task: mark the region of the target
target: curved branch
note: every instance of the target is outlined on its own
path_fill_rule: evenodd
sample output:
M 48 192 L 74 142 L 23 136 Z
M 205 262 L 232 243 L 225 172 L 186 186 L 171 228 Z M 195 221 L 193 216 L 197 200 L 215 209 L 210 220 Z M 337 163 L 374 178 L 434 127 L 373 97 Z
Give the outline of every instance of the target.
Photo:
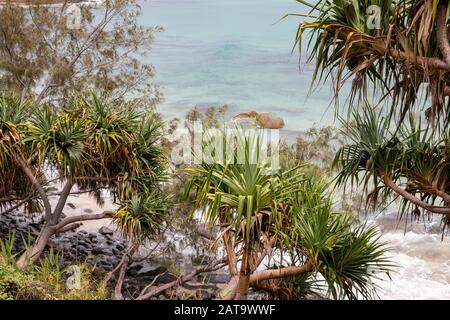
M 126 273 L 127 268 L 129 264 L 130 259 L 133 254 L 135 250 L 135 247 L 134 247 L 124 254 L 120 263 L 121 265 L 117 282 L 114 289 L 113 300 L 124 300 L 124 298 L 122 292 L 122 288 Z
M 42 199 L 45 210 L 45 218 L 47 222 L 49 222 L 51 218 L 52 214 L 52 211 L 50 203 L 47 195 L 41 184 L 40 184 L 35 175 L 24 159 L 13 150 L 11 150 L 11 153 L 14 158 L 30 181 L 38 193 L 41 198 Z
M 444 96 L 450 96 L 450 86 L 445 86 L 444 89 Z
M 60 234 L 77 229 L 78 228 L 83 225 L 81 224 L 83 223 L 73 223 L 75 224 L 71 224 L 67 225 L 64 227 L 55 231 L 55 234 Z
M 303 274 L 314 271 L 314 266 L 312 261 L 308 260 L 304 265 L 298 266 L 292 266 L 276 269 L 270 269 L 255 273 L 250 276 L 250 285 L 256 285 L 261 282 L 266 280 L 277 279 Z
M 29 201 L 35 198 L 36 197 L 30 197 L 26 198 L 2 212 L 0 212 L 0 215 L 7 214 L 13 211 Z
M 413 54 L 408 54 L 402 51 L 392 48 L 388 51 L 390 55 L 397 59 L 406 60 L 406 61 L 422 68 L 430 67 L 436 69 L 438 69 L 446 71 L 450 71 L 450 65 L 441 59 L 437 58 L 427 57 L 418 56 Z
M 438 189 L 436 189 L 436 194 L 443 199 L 444 199 L 445 202 L 447 202 L 447 204 L 450 204 L 450 195 L 447 193 Z
M 385 175 L 381 177 L 385 185 L 401 196 L 405 199 L 418 206 L 426 210 L 434 213 L 446 215 L 450 215 L 450 207 L 441 207 L 433 206 L 424 201 L 419 199 L 410 193 L 400 187 L 391 179 Z
M 55 229 L 58 230 L 64 227 L 69 224 L 78 222 L 82 221 L 97 220 L 105 218 L 110 218 L 114 216 L 116 212 L 112 211 L 104 211 L 103 213 L 97 214 L 90 214 L 74 216 L 68 217 L 62 220 L 62 221 L 55 225 Z
M 229 282 L 220 292 L 217 298 L 223 300 L 229 300 L 233 299 L 236 293 L 237 287 L 238 285 L 239 275 L 235 275 L 231 277 Z M 276 240 L 273 236 L 272 238 L 268 239 L 266 243 L 262 252 L 254 258 L 254 260 L 251 271 L 254 272 L 268 255 L 269 255 Z M 251 277 L 250 280 L 251 282 Z

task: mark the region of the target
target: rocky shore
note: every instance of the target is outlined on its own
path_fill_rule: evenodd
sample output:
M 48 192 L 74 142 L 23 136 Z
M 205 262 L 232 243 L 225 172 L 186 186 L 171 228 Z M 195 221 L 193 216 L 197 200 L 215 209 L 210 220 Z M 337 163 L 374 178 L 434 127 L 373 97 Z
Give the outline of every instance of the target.
M 117 266 L 128 247 L 128 243 L 119 237 L 110 227 L 101 226 L 97 232 L 79 231 L 70 231 L 52 238 L 49 247 L 52 247 L 62 253 L 61 265 L 68 266 L 72 264 L 86 261 L 91 265 L 95 265 L 95 275 L 100 278 L 105 276 L 107 272 L 111 271 Z M 126 298 L 135 297 L 158 276 L 154 286 L 167 283 L 177 280 L 179 275 L 168 270 L 165 261 L 157 261 L 153 256 L 129 263 L 123 286 L 123 293 Z M 219 291 L 229 280 L 229 275 L 223 270 L 199 275 L 192 280 L 176 288 L 169 290 L 155 298 L 162 299 L 175 299 L 179 298 L 192 299 L 210 299 L 215 298 Z M 20 213 L 5 215 L 0 215 L 0 237 L 4 239 L 8 237 L 9 233 L 14 229 L 14 251 L 19 252 L 25 249 L 24 239 L 35 239 L 40 229 L 40 217 L 30 217 Z M 207 259 L 202 255 L 188 257 L 192 262 L 192 267 L 205 263 Z M 184 274 L 190 270 L 179 270 L 180 274 Z

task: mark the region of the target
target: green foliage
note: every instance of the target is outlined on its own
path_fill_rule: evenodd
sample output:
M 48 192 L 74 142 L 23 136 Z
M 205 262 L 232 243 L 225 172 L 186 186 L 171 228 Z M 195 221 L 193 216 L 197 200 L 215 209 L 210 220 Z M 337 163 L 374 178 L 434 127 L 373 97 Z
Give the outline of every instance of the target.
M 11 153 L 11 146 L 20 142 L 22 137 L 21 132 L 25 129 L 24 125 L 26 120 L 31 115 L 31 104 L 26 101 L 20 101 L 17 98 L 3 95 L 0 95 L 0 177 L 8 177 L 8 179 L 0 178 L 0 207 L 9 206 L 16 200 L 26 198 L 34 193 L 31 187 L 31 184 L 14 162 Z M 36 207 L 36 204 L 30 200 L 28 207 L 31 209 Z M 37 175 L 37 179 L 42 179 L 42 175 Z
M 18 298 L 27 288 L 29 284 L 32 280 L 32 277 L 19 271 L 10 264 L 2 261 L 3 257 L 0 257 L 0 300 L 13 300 Z
M 421 119 L 416 120 L 415 115 L 411 114 L 407 117 L 408 121 L 396 128 L 391 128 L 388 119 L 380 114 L 372 107 L 367 105 L 362 112 L 353 111 L 353 123 L 342 122 L 348 137 L 348 142 L 339 150 L 334 161 L 342 167 L 337 177 L 337 186 L 344 186 L 349 183 L 356 186 L 362 185 L 365 190 L 372 190 L 367 199 L 375 204 L 380 200 L 387 200 L 393 193 L 385 186 L 384 179 L 390 179 L 400 185 L 407 181 L 406 191 L 417 196 L 431 205 L 440 204 L 442 200 L 435 196 L 440 192 L 450 194 L 450 152 L 448 136 L 450 132 L 448 127 L 440 126 L 437 130 L 433 130 L 427 126 L 423 127 Z M 407 209 L 409 203 L 405 200 L 403 209 Z
M 214 164 L 204 163 L 188 170 L 192 178 L 186 187 L 186 195 L 192 190 L 198 191 L 194 207 L 202 209 L 204 219 L 211 227 L 218 222 L 223 228 L 219 237 L 230 231 L 235 236 L 237 242 L 241 241 L 255 252 L 261 249 L 261 237 L 275 237 L 276 241 L 273 249 L 289 256 L 292 265 L 301 265 L 309 261 L 314 264 L 314 272 L 308 274 L 320 273 L 326 281 L 329 294 L 335 298 L 373 298 L 376 294 L 377 285 L 371 281 L 382 273 L 389 273 L 393 267 L 386 256 L 387 248 L 380 240 L 377 232 L 373 227 L 353 226 L 351 217 L 345 213 L 337 213 L 333 210 L 329 187 L 330 183 L 324 179 L 318 170 L 312 170 L 306 166 L 283 169 L 272 175 L 263 174 L 266 164 L 262 162 L 249 162 L 250 154 L 258 148 L 251 148 L 254 136 L 241 134 L 237 139 L 243 141 L 242 145 L 249 147 L 241 149 L 246 160 L 242 163 Z M 307 279 L 317 285 L 317 279 L 297 277 L 293 277 L 277 283 L 278 293 L 285 296 L 304 295 L 310 292 Z M 279 266 L 287 266 L 282 258 Z
M 445 110 L 445 96 L 443 88 L 449 81 L 448 72 L 444 71 L 435 77 L 435 72 L 440 69 L 445 70 L 445 63 L 437 43 L 437 11 L 445 11 L 444 18 L 448 17 L 446 6 L 438 8 L 438 1 L 425 1 L 403 0 L 396 1 L 374 0 L 321 0 L 311 5 L 308 1 L 297 0 L 310 8 L 310 12 L 299 25 L 296 36 L 296 44 L 301 52 L 307 41 L 308 61 L 315 64 L 315 71 L 313 75 L 313 83 L 319 83 L 326 80 L 331 80 L 337 98 L 342 90 L 344 83 L 351 81 L 352 89 L 348 101 L 350 105 L 356 100 L 361 102 L 374 96 L 389 105 L 392 112 L 397 114 L 398 120 L 416 106 L 421 107 L 431 105 L 429 115 L 435 117 Z M 377 11 L 370 10 L 373 5 L 377 6 Z
M 162 228 L 164 223 L 167 219 L 166 214 L 167 208 L 170 201 L 170 195 L 164 194 L 161 192 L 156 191 L 134 196 L 130 200 L 126 200 L 123 204 L 123 207 L 118 211 L 113 220 L 115 221 L 121 233 L 128 239 L 136 243 L 141 243 L 146 240 L 158 235 Z
M 70 289 L 66 286 L 66 282 L 69 276 L 69 270 L 70 266 L 61 268 L 62 254 L 51 249 L 48 255 L 41 259 L 39 263 L 28 270 L 22 270 L 18 268 L 15 263 L 15 256 L 12 252 L 14 238 L 11 234 L 7 239 L 0 239 L 0 300 L 14 300 L 18 299 L 27 300 L 99 300 L 107 299 L 107 294 L 104 283 L 94 278 L 93 273 L 95 267 L 89 267 L 86 262 L 76 265 L 80 272 L 80 283 L 79 287 Z
M 186 185 L 185 195 L 187 196 L 191 190 L 197 189 L 197 195 L 194 206 L 194 210 L 202 207 L 205 220 L 211 227 L 217 220 L 233 225 L 235 234 L 249 244 L 258 238 L 263 224 L 271 220 L 279 208 L 296 189 L 298 183 L 302 178 L 297 168 L 272 175 L 270 173 L 270 157 L 265 160 L 257 158 L 261 153 L 262 137 L 261 133 L 255 132 L 247 135 L 237 127 L 236 131 L 235 150 L 227 156 L 234 160 L 229 163 L 225 161 L 209 164 L 205 161 L 199 166 L 186 169 L 192 178 Z M 217 139 L 223 139 L 226 145 L 227 138 L 224 132 L 218 131 Z M 227 157 L 225 151 L 222 156 Z
M 116 99 L 133 98 L 145 96 L 154 102 L 159 100 L 159 93 L 153 83 L 154 71 L 153 66 L 141 62 L 152 44 L 155 33 L 162 31 L 161 27 L 144 27 L 139 22 L 141 9 L 135 0 L 107 0 L 97 7 L 86 5 L 80 6 L 79 25 L 72 27 L 73 12 L 70 5 L 51 6 L 45 5 L 52 1 L 32 0 L 30 6 L 25 7 L 6 1 L 0 8 L 0 21 L 2 21 L 2 36 L 0 40 L 0 85 L 2 91 L 13 92 L 20 96 L 39 101 L 48 100 L 52 102 L 62 101 L 71 96 L 92 89 L 101 92 L 107 92 Z
M 333 159 L 337 149 L 343 142 L 343 140 L 337 129 L 330 126 L 317 128 L 314 127 L 301 134 L 296 137 L 294 144 L 290 145 L 286 143 L 280 147 L 280 163 L 287 168 L 296 165 L 306 164 L 306 163 L 324 170 L 331 170 Z
M 296 43 L 301 51 L 304 38 L 308 37 L 309 62 L 315 62 L 314 84 L 331 79 L 337 99 L 345 82 L 352 80 L 351 93 L 345 104 L 348 111 L 346 119 L 342 119 L 343 134 L 349 138 L 337 154 L 334 163 L 341 168 L 337 178 L 337 185 L 345 188 L 349 184 L 353 191 L 361 186 L 366 195 L 366 204 L 376 204 L 398 196 L 403 198 L 402 214 L 411 210 L 416 216 L 421 214 L 420 208 L 426 211 L 443 214 L 443 226 L 450 224 L 446 215 L 450 214 L 450 176 L 448 139 L 450 118 L 448 94 L 450 53 L 448 49 L 448 36 L 447 32 L 449 3 L 445 0 L 413 1 L 409 0 L 389 1 L 366 0 L 362 1 L 320 0 L 315 6 L 299 0 L 311 8 L 307 21 L 300 23 L 296 37 Z M 376 28 L 366 23 L 370 20 L 368 9 L 372 5 L 378 5 L 378 24 Z M 369 106 L 367 101 L 378 100 L 375 107 Z
M 162 192 L 162 183 L 167 181 L 167 157 L 161 143 L 163 123 L 155 114 L 135 109 L 131 104 L 118 102 L 113 103 L 108 98 L 92 93 L 89 97 L 79 96 L 71 99 L 64 109 L 55 111 L 46 105 L 42 106 L 21 103 L 16 98 L 0 98 L 0 118 L 2 145 L 5 152 L 0 153 L 0 191 L 4 193 L 5 199 L 0 198 L 0 205 L 8 205 L 12 203 L 20 203 L 30 197 L 34 200 L 43 200 L 35 195 L 36 190 L 32 186 L 17 158 L 22 157 L 43 187 L 47 185 L 45 174 L 49 167 L 59 175 L 58 182 L 63 183 L 70 181 L 77 186 L 79 192 L 90 193 L 100 204 L 104 203 L 100 189 L 109 189 L 121 207 L 114 220 L 126 237 L 139 242 L 150 236 L 153 232 L 157 233 L 167 216 L 166 211 L 170 203 L 170 197 Z
M 322 205 L 313 209 L 303 207 L 292 213 L 290 227 L 286 232 L 285 239 L 289 239 L 285 244 L 291 250 L 308 251 L 308 257 L 313 260 L 316 271 L 322 274 L 328 285 L 328 292 L 335 298 L 344 298 L 357 299 L 360 295 L 367 300 L 376 296 L 377 285 L 372 281 L 377 278 L 381 278 L 380 274 L 387 274 L 395 267 L 386 256 L 386 246 L 379 241 L 379 234 L 375 227 L 358 226 L 352 227 L 348 217 L 344 214 L 333 213 L 329 205 Z

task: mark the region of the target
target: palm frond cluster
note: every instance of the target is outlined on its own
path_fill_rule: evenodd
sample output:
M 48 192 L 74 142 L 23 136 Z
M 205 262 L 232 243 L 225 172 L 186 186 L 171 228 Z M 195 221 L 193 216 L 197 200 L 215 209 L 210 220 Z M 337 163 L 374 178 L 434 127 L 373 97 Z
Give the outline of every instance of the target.
M 30 102 L 21 102 L 17 99 L 7 96 L 0 96 L 0 178 L 0 208 L 2 207 L 14 205 L 15 202 L 29 198 L 27 204 L 27 208 L 29 212 L 39 211 L 39 203 L 32 199 L 35 192 L 32 187 L 32 185 L 23 172 L 15 163 L 11 150 L 13 145 L 20 143 L 22 136 L 22 131 L 26 129 L 24 123 L 31 116 Z M 41 174 L 36 176 L 37 180 L 45 181 L 45 177 Z M 29 155 L 31 151 L 25 150 Z
M 379 242 L 376 230 L 364 226 L 354 228 L 347 214 L 334 212 L 328 188 L 329 184 L 315 171 L 310 170 L 306 165 L 282 169 L 270 175 L 264 174 L 267 163 L 261 162 L 252 163 L 247 160 L 242 163 L 205 163 L 188 169 L 191 178 L 186 187 L 186 197 L 191 191 L 196 193 L 194 210 L 201 209 L 203 219 L 212 228 L 219 227 L 216 243 L 223 241 L 228 256 L 230 273 L 236 272 L 236 261 L 242 258 L 241 269 L 241 277 L 257 274 L 256 270 L 264 255 L 281 254 L 282 258 L 277 263 L 274 273 L 287 267 L 312 266 L 306 273 L 311 276 L 321 274 L 327 281 L 329 294 L 336 298 L 346 297 L 351 299 L 360 296 L 367 298 L 374 297 L 376 288 L 371 279 L 389 271 L 393 267 L 385 255 L 387 247 Z M 306 285 L 302 275 L 288 274 L 275 281 L 267 279 L 256 285 L 270 284 L 283 297 L 289 296 L 306 297 L 308 290 L 299 289 Z M 252 135 L 239 130 L 241 140 L 252 146 Z M 250 159 L 254 148 L 249 148 L 242 151 L 247 153 L 243 158 Z
M 332 79 L 333 87 L 337 97 L 346 81 L 352 80 L 352 89 L 349 101 L 367 98 L 370 91 L 382 99 L 387 99 L 392 106 L 400 110 L 402 115 L 415 106 L 421 106 L 431 100 L 427 113 L 430 118 L 438 117 L 448 104 L 444 99 L 448 94 L 447 87 L 450 81 L 448 57 L 442 53 L 439 43 L 439 30 L 445 30 L 445 38 L 447 31 L 446 25 L 448 1 L 436 0 L 364 0 L 360 1 L 346 0 L 321 0 L 314 3 L 301 0 L 296 0 L 310 8 L 307 20 L 299 24 L 296 36 L 296 42 L 301 52 L 305 46 L 305 35 L 307 35 L 308 61 L 316 64 L 313 81 L 319 83 L 327 79 Z
M 450 201 L 450 134 L 449 127 L 441 126 L 437 131 L 417 120 L 411 113 L 407 118 L 408 121 L 403 123 L 397 128 L 392 128 L 388 119 L 373 107 L 367 106 L 363 112 L 353 111 L 353 123 L 343 123 L 349 139 L 348 143 L 340 149 L 336 156 L 335 161 L 342 168 L 337 177 L 337 182 L 339 186 L 354 185 L 363 185 L 364 190 L 369 192 L 368 203 L 383 202 L 391 197 L 394 184 L 403 190 L 393 189 L 398 195 L 403 196 L 402 212 L 412 212 L 416 215 L 420 215 L 420 208 L 432 212 L 446 214 Z M 413 198 L 404 197 L 410 194 Z
M 71 181 L 82 191 L 90 192 L 101 202 L 101 189 L 106 189 L 113 193 L 121 208 L 115 219 L 128 238 L 139 240 L 157 230 L 162 221 L 169 199 L 161 190 L 161 182 L 165 181 L 167 160 L 160 142 L 162 135 L 162 122 L 155 116 L 136 110 L 125 104 L 112 104 L 105 98 L 100 97 L 93 93 L 89 96 L 82 96 L 74 98 L 61 110 L 56 111 L 45 105 L 41 106 L 4 96 L 0 98 L 0 137 L 2 141 L 0 153 L 0 189 L 5 199 L 1 199 L 0 205 L 7 205 L 33 195 L 31 183 L 26 177 L 16 158 L 24 159 L 29 167 L 44 185 L 49 184 L 46 177 L 50 170 L 59 182 Z
M 449 125 L 450 121 L 449 87 L 450 77 L 450 53 L 448 20 L 449 0 L 403 0 L 377 1 L 323 0 L 313 4 L 298 0 L 311 8 L 307 21 L 300 23 L 296 38 L 300 50 L 307 31 L 309 39 L 309 61 L 315 61 L 314 83 L 331 78 L 337 98 L 346 80 L 352 80 L 352 89 L 346 104 L 348 115 L 342 118 L 343 132 L 349 139 L 338 152 L 334 163 L 341 168 L 337 178 L 338 186 L 362 187 L 367 194 L 366 202 L 375 204 L 394 195 L 404 198 L 401 213 L 410 212 L 420 217 L 421 211 L 442 214 L 444 226 L 449 225 L 450 205 Z M 369 23 L 375 7 L 377 23 Z M 369 103 L 376 104 L 372 108 Z

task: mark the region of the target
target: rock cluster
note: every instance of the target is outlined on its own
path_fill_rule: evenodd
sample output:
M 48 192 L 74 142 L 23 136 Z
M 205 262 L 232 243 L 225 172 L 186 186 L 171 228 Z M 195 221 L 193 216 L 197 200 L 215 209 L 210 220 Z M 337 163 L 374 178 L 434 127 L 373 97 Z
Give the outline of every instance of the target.
M 128 248 L 128 243 L 115 234 L 114 230 L 107 227 L 101 227 L 98 232 L 76 231 L 71 231 L 52 237 L 49 245 L 62 253 L 61 264 L 65 266 L 86 261 L 91 265 L 95 265 L 95 274 L 100 277 L 115 268 Z M 159 275 L 154 285 L 164 284 L 176 280 L 177 276 L 167 271 L 165 267 L 153 259 L 149 258 L 140 261 L 131 262 L 127 270 L 123 286 L 123 293 L 125 297 L 134 297 Z M 167 290 L 164 296 L 160 294 L 159 299 L 175 298 L 198 299 L 211 299 L 217 295 L 221 286 L 229 281 L 229 275 L 223 271 L 218 271 L 207 274 L 200 275 L 195 279 L 173 290 Z M 33 242 L 40 230 L 42 221 L 38 218 L 29 217 L 20 213 L 12 215 L 0 215 L 0 238 L 6 239 L 12 230 L 14 230 L 14 251 L 19 252 L 25 249 L 25 241 Z M 203 257 L 195 257 L 199 263 L 208 260 Z M 187 272 L 181 269 L 181 273 Z

